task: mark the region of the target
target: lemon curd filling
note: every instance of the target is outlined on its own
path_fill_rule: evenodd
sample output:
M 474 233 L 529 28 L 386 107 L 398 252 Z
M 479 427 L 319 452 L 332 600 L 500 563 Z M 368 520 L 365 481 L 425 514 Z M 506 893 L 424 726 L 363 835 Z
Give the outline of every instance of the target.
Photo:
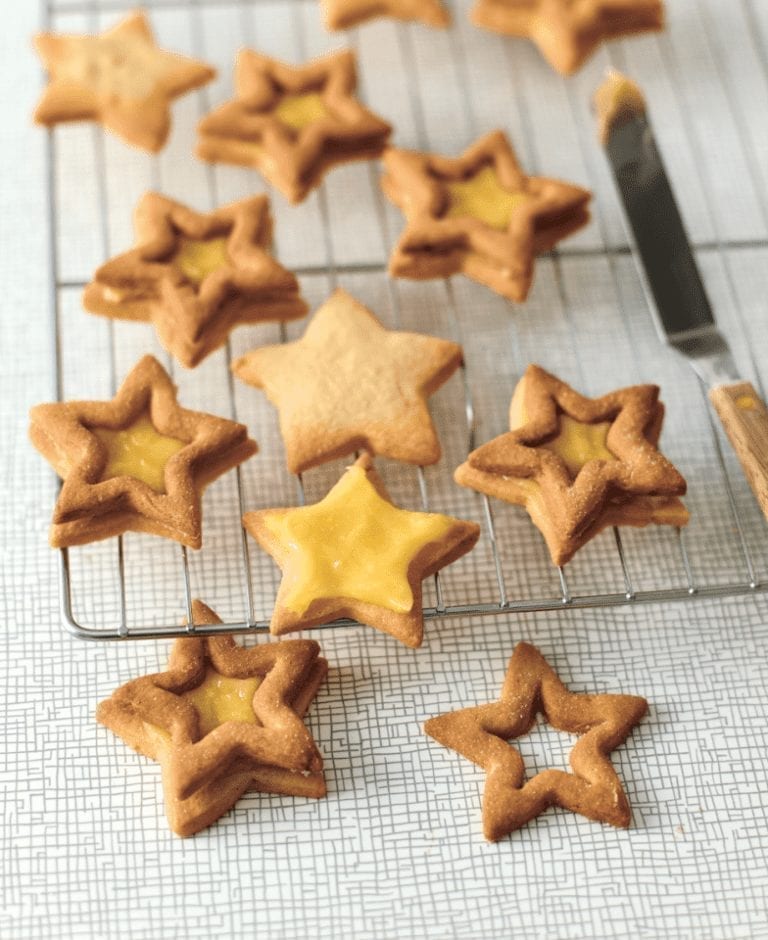
M 173 262 L 190 282 L 198 286 L 207 276 L 225 265 L 229 259 L 227 251 L 228 237 L 216 237 L 205 239 L 193 239 L 182 235 L 179 240 L 179 247 L 173 258 Z
M 441 539 L 453 525 L 453 519 L 439 514 L 413 513 L 399 509 L 381 497 L 369 480 L 363 468 L 352 466 L 333 490 L 320 503 L 278 515 L 266 515 L 265 522 L 270 531 L 288 550 L 296 562 L 286 571 L 293 571 L 289 582 L 287 574 L 284 583 L 289 587 L 282 602 L 288 609 L 301 615 L 315 598 L 349 597 L 397 612 L 409 612 L 412 608 L 414 598 L 407 577 L 409 562 L 426 543 Z
M 562 459 L 571 475 L 575 477 L 589 460 L 616 460 L 615 456 L 608 450 L 606 442 L 611 422 L 602 422 L 591 424 L 578 421 L 562 412 L 559 416 L 559 432 L 556 438 L 538 445 L 555 453 Z
M 485 166 L 466 180 L 446 183 L 449 194 L 449 205 L 446 217 L 469 217 L 477 219 L 491 227 L 506 232 L 513 213 L 528 197 L 525 193 L 509 191 L 501 186 L 495 171 L 492 166 Z
M 279 121 L 293 130 L 299 131 L 319 119 L 328 115 L 328 111 L 320 94 L 315 91 L 303 94 L 287 95 L 280 101 L 275 109 L 274 113 Z
M 115 430 L 103 428 L 91 428 L 92 431 L 106 447 L 108 459 L 101 477 L 101 481 L 120 476 L 129 476 L 145 483 L 161 494 L 165 492 L 165 468 L 168 460 L 185 446 L 185 442 L 158 433 L 147 415 L 143 415 L 125 429 Z
M 252 704 L 254 695 L 261 682 L 261 677 L 251 677 L 243 679 L 222 676 L 209 666 L 204 680 L 200 685 L 181 694 L 181 697 L 194 706 L 199 716 L 199 729 L 202 737 L 223 723 L 231 721 L 258 723 Z

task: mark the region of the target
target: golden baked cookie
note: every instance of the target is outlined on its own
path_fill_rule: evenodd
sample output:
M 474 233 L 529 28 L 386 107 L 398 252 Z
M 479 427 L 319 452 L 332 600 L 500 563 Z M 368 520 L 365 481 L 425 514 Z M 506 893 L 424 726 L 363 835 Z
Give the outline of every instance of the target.
M 363 454 L 320 503 L 296 508 L 271 509 L 245 513 L 243 526 L 278 563 L 283 573 L 270 625 L 271 633 L 279 635 L 350 617 L 394 636 L 409 647 L 420 647 L 423 637 L 422 580 L 471 550 L 479 538 L 480 526 L 436 513 L 412 512 L 395 507 L 390 500 L 368 454 Z
M 49 75 L 49 82 L 35 110 L 34 118 L 37 123 L 49 126 L 66 121 L 91 120 L 100 123 L 130 144 L 154 152 L 160 150 L 166 141 L 170 128 L 170 102 L 175 98 L 212 80 L 216 74 L 214 69 L 202 62 L 158 48 L 145 14 L 141 10 L 131 13 L 114 27 L 99 35 L 61 35 L 42 33 L 34 37 L 35 47 Z
M 235 76 L 236 98 L 215 109 L 200 121 L 197 155 L 207 161 L 239 164 L 256 169 L 292 202 L 300 202 L 320 182 L 327 170 L 338 164 L 374 158 L 380 155 L 391 132 L 391 126 L 363 106 L 354 95 L 357 83 L 355 55 L 350 49 L 336 52 L 294 67 L 249 50 L 238 53 Z
M 278 409 L 289 471 L 296 473 L 325 462 L 361 450 L 414 464 L 427 465 L 439 461 L 440 445 L 427 407 L 427 397 L 448 380 L 462 362 L 462 348 L 453 342 L 419 334 L 386 330 L 368 309 L 339 288 L 317 311 L 302 338 L 292 343 L 256 348 L 233 362 L 232 369 L 236 377 L 263 390 Z
M 83 544 L 135 530 L 172 539 L 192 548 L 201 547 L 202 492 L 208 484 L 258 451 L 243 424 L 180 407 L 172 381 L 157 359 L 147 355 L 130 372 L 112 401 L 71 401 L 37 405 L 30 410 L 30 439 L 64 481 L 55 507 L 50 532 L 50 544 L 57 548 Z
M 630 824 L 630 809 L 623 787 L 607 755 L 622 744 L 647 711 L 647 700 L 637 696 L 613 694 L 589 695 L 569 692 L 536 648 L 520 642 L 512 654 L 499 701 L 468 708 L 427 720 L 423 730 L 436 741 L 456 751 L 484 769 L 487 775 L 482 804 L 483 832 L 488 841 L 497 841 L 518 829 L 551 806 L 558 806 L 586 817 L 622 828 Z M 555 729 L 580 736 L 568 758 L 573 773 L 550 768 L 526 780 L 522 755 L 507 742 L 531 731 L 539 711 Z
M 552 67 L 562 74 L 569 75 L 578 70 L 602 42 L 650 30 L 661 30 L 664 25 L 664 9 L 662 0 L 477 0 L 470 14 L 471 21 L 479 26 L 503 34 L 531 39 Z
M 96 718 L 135 750 L 161 764 L 166 813 L 171 829 L 179 836 L 189 836 L 205 828 L 230 810 L 246 790 L 318 798 L 326 794 L 321 755 L 302 719 L 327 673 L 327 662 L 319 656 L 319 644 L 310 640 L 274 642 L 247 648 L 238 646 L 230 635 L 181 638 L 173 644 L 167 671 L 126 682 L 97 707 Z M 215 613 L 200 601 L 193 601 L 193 616 L 196 624 L 222 623 Z
M 191 368 L 224 343 L 230 331 L 239 324 L 291 320 L 304 316 L 307 310 L 294 275 L 281 266 L 268 252 L 272 237 L 272 222 L 267 195 L 256 195 L 222 207 L 210 213 L 200 213 L 157 193 L 146 193 L 135 208 L 136 247 L 102 264 L 85 290 L 82 302 L 87 310 L 112 318 L 152 322 L 165 349 L 185 366 Z
M 644 526 L 651 523 L 683 526 L 690 517 L 678 497 L 686 492 L 686 482 L 677 470 L 657 449 L 664 413 L 656 385 L 639 385 L 617 390 L 595 399 L 586 398 L 538 366 L 530 365 L 516 388 L 510 407 L 510 431 L 473 451 L 455 473 L 457 483 L 525 508 L 545 539 L 554 565 L 564 565 L 580 547 L 609 525 Z
M 451 20 L 450 15 L 441 0 L 322 0 L 322 4 L 325 26 L 331 30 L 343 30 L 376 17 L 386 16 L 408 21 L 419 21 L 432 27 L 444 27 L 449 25 Z
M 558 242 L 587 223 L 590 192 L 576 186 L 545 177 L 525 176 L 505 135 L 499 130 L 480 138 L 459 157 L 454 159 L 433 154 L 389 148 L 385 153 L 382 187 L 389 199 L 403 211 L 407 224 L 392 253 L 388 269 L 393 276 L 425 280 L 462 273 L 513 301 L 524 302 L 532 283 L 534 256 L 550 249 Z

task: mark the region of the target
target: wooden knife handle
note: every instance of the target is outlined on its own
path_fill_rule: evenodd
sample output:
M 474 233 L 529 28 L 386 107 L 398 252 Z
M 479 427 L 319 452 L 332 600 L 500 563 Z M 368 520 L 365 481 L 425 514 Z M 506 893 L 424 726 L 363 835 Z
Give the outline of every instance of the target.
M 768 519 L 768 409 L 751 383 L 741 382 L 736 384 L 716 386 L 710 390 L 709 397 L 737 455 L 752 490 L 764 514 Z

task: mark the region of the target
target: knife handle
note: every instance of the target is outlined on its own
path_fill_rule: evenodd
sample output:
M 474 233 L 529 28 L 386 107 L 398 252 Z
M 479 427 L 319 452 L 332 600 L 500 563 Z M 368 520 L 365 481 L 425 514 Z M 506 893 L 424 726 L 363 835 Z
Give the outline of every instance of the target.
M 751 383 L 741 382 L 734 384 L 716 386 L 710 390 L 709 397 L 737 455 L 750 486 L 764 514 L 768 519 L 768 409 Z

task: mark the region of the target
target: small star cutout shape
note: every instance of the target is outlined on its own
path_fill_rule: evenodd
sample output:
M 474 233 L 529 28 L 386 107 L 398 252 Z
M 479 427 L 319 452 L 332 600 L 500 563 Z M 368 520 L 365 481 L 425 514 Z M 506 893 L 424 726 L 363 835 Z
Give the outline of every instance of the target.
M 336 52 L 294 67 L 249 50 L 238 53 L 236 68 L 236 98 L 205 116 L 199 125 L 198 156 L 207 161 L 233 163 L 255 168 L 292 202 L 301 202 L 312 188 L 317 186 L 328 169 L 341 163 L 379 157 L 391 132 L 391 126 L 364 107 L 354 95 L 357 83 L 355 55 L 349 50 Z
M 510 408 L 510 431 L 477 448 L 456 471 L 455 481 L 484 493 L 524 505 L 546 539 L 554 564 L 565 564 L 578 548 L 608 524 L 644 525 L 654 521 L 683 525 L 689 517 L 677 497 L 686 492 L 685 480 L 657 448 L 664 411 L 655 385 L 638 385 L 617 390 L 595 399 L 586 398 L 538 366 L 530 365 L 516 390 Z
M 236 422 L 180 407 L 172 381 L 157 359 L 147 355 L 132 369 L 112 401 L 73 401 L 36 405 L 30 411 L 30 439 L 63 480 L 50 531 L 50 545 L 58 548 L 83 544 L 132 531 L 145 532 L 172 539 L 194 549 L 202 546 L 202 491 L 208 483 L 257 452 L 257 444 L 248 437 L 247 428 Z M 110 451 L 127 441 L 132 443 L 115 455 Z M 158 460 L 153 452 L 159 443 L 163 451 Z M 112 464 L 114 456 L 124 458 L 116 466 Z M 147 461 L 143 460 L 140 451 L 147 451 Z M 125 460 L 134 468 L 127 473 Z
M 518 829 L 552 805 L 619 827 L 628 827 L 631 815 L 626 795 L 608 755 L 625 741 L 631 731 L 647 712 L 647 702 L 639 696 L 611 694 L 589 695 L 569 692 L 536 648 L 520 642 L 512 654 L 499 701 L 465 709 L 427 720 L 424 731 L 442 745 L 457 751 L 487 772 L 482 811 L 484 836 L 490 841 L 497 841 Z M 549 768 L 526 780 L 523 760 L 519 752 L 507 742 L 531 731 L 539 711 L 555 729 L 580 736 L 568 759 L 573 773 Z
M 450 14 L 439 0 L 322 0 L 326 27 L 332 30 L 344 30 L 375 17 L 386 16 L 408 21 L 420 21 L 427 25 L 435 27 L 444 27 L 450 25 Z
M 422 580 L 468 552 L 476 544 L 480 531 L 478 525 L 435 513 L 411 512 L 392 505 L 367 453 L 361 456 L 320 503 L 297 508 L 271 509 L 246 513 L 243 518 L 244 527 L 279 564 L 283 573 L 269 629 L 275 636 L 347 617 L 358 620 L 393 636 L 409 647 L 420 647 L 423 637 Z
M 273 229 L 268 197 L 262 195 L 247 198 L 207 213 L 200 213 L 154 192 L 143 195 L 135 210 L 136 247 L 102 264 L 85 290 L 83 301 L 86 310 L 109 317 L 152 322 L 165 349 L 185 366 L 191 368 L 224 343 L 231 330 L 239 324 L 276 320 L 291 320 L 305 315 L 307 308 L 300 296 L 297 279 L 268 253 Z
M 173 645 L 167 671 L 127 682 L 98 706 L 96 717 L 134 749 L 161 764 L 166 813 L 173 832 L 186 837 L 205 828 L 229 810 L 246 790 L 315 797 L 326 795 L 321 756 L 302 719 L 327 673 L 327 662 L 318 656 L 319 645 L 308 639 L 239 647 L 230 635 L 178 639 Z M 215 613 L 200 601 L 193 602 L 193 621 L 202 626 L 222 623 Z
M 263 390 L 278 409 L 289 471 L 297 474 L 324 462 L 362 450 L 415 464 L 433 464 L 440 458 L 440 447 L 425 399 L 448 379 L 462 362 L 462 348 L 456 343 L 419 334 L 386 330 L 369 310 L 343 290 L 337 290 L 318 310 L 302 338 L 296 342 L 254 349 L 233 363 L 232 370 L 242 380 Z
M 162 148 L 170 130 L 170 100 L 215 78 L 215 70 L 206 64 L 184 56 L 164 51 L 157 47 L 145 14 L 141 11 L 132 13 L 114 27 L 100 35 L 60 35 L 45 33 L 35 36 L 35 46 L 51 79 L 36 109 L 34 118 L 37 123 L 50 126 L 64 121 L 91 120 L 99 122 L 132 145 L 154 152 Z
M 393 276 L 427 280 L 462 273 L 513 301 L 521 302 L 527 297 L 533 278 L 534 255 L 551 249 L 556 243 L 588 222 L 589 192 L 576 186 L 545 177 L 525 176 L 505 135 L 499 130 L 480 138 L 458 158 L 388 148 L 383 159 L 385 170 L 381 185 L 387 197 L 405 213 L 407 225 L 391 255 L 389 269 Z
M 566 76 L 578 70 L 602 42 L 645 31 L 662 29 L 664 24 L 664 9 L 662 0 L 477 0 L 470 16 L 475 24 L 499 33 L 531 39 L 554 69 Z

